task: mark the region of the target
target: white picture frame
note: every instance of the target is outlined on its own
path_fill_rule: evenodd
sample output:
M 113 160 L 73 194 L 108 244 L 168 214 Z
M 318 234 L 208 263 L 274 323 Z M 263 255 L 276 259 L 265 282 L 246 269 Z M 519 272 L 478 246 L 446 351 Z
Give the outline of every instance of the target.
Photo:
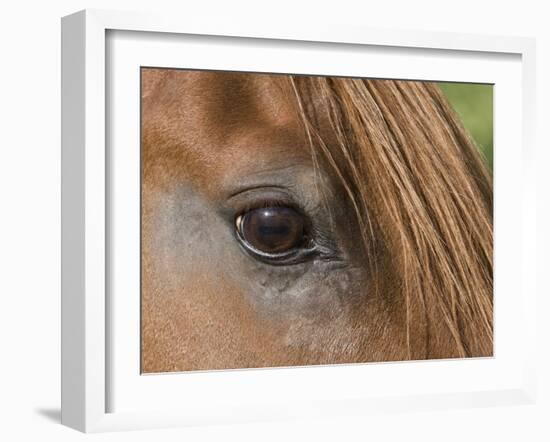
M 250 23 L 220 23 L 188 17 L 168 17 L 112 11 L 87 10 L 62 18 L 62 424 L 88 432 L 334 415 L 391 411 L 533 403 L 536 396 L 535 310 L 536 296 L 535 271 L 536 267 L 534 143 L 535 51 L 534 41 L 527 38 L 380 30 L 338 26 L 273 24 L 272 29 Z M 136 184 L 110 150 L 120 124 L 125 134 L 135 130 L 135 119 L 118 118 L 118 110 L 110 108 L 110 83 L 127 74 L 110 67 L 117 63 L 135 68 L 140 65 L 172 66 L 170 50 L 162 51 L 164 37 L 177 44 L 187 38 L 218 51 L 212 39 L 226 47 L 260 47 L 264 43 L 284 53 L 285 48 L 301 51 L 302 58 L 320 48 L 336 57 L 341 50 L 374 52 L 380 56 L 396 50 L 399 57 L 414 53 L 429 59 L 430 66 L 412 63 L 402 72 L 390 59 L 381 59 L 381 72 L 369 71 L 370 75 L 388 78 L 388 68 L 399 78 L 424 79 L 427 67 L 441 80 L 468 81 L 502 79 L 501 103 L 495 98 L 495 151 L 495 181 L 508 196 L 506 202 L 495 192 L 495 249 L 496 271 L 510 280 L 495 281 L 495 340 L 501 347 L 490 360 L 435 361 L 308 368 L 241 370 L 227 372 L 140 376 L 135 355 L 135 316 L 121 316 L 116 306 L 129 300 L 111 299 L 113 286 L 110 262 L 117 260 L 117 253 L 137 254 L 111 245 L 125 235 L 116 226 L 121 218 L 136 211 L 132 207 L 113 218 L 119 199 L 111 186 L 120 177 Z M 258 58 L 234 66 L 223 60 L 211 65 L 206 59 L 186 67 L 274 71 L 275 55 L 267 65 Z M 352 381 L 368 371 L 379 375 L 381 389 L 353 393 Z M 314 57 L 290 72 L 341 74 L 317 64 Z M 383 378 L 402 378 L 404 374 L 418 380 L 416 391 L 398 383 L 392 391 L 386 389 Z M 185 387 L 192 400 L 186 405 L 170 406 L 169 392 Z M 522 332 L 512 343 L 506 319 L 515 311 L 515 324 Z M 291 398 L 277 395 L 277 387 L 284 383 L 297 392 Z M 506 177 L 516 171 L 522 185 L 506 186 Z M 448 69 L 449 60 L 464 64 L 449 78 Z M 499 218 L 499 211 L 514 208 L 517 215 Z M 350 379 L 350 383 L 331 388 L 336 377 Z M 362 74 L 354 69 L 351 57 L 344 68 L 351 74 Z M 131 269 L 114 279 L 131 281 Z M 320 393 L 313 388 L 318 381 L 329 387 Z M 520 231 L 516 239 L 503 241 L 507 233 Z M 476 64 L 487 70 L 476 73 L 467 67 Z M 147 39 L 155 39 L 157 46 L 147 49 Z M 263 402 L 252 390 L 263 389 Z M 435 385 L 433 389 L 424 389 L 429 379 Z M 515 289 L 515 298 L 503 293 Z M 446 372 L 438 381 L 434 373 Z M 246 60 L 246 52 L 234 60 Z M 144 47 L 137 56 L 136 45 Z M 106 122 L 114 126 L 108 132 Z

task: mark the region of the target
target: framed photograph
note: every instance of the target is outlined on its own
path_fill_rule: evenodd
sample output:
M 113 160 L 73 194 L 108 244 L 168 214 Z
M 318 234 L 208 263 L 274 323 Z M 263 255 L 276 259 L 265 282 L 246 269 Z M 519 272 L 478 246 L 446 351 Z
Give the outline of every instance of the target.
M 446 408 L 532 403 L 535 397 L 535 180 L 533 171 L 534 41 L 520 38 L 361 29 L 320 25 L 264 27 L 250 23 L 221 23 L 193 18 L 88 10 L 64 17 L 62 27 L 62 423 L 85 432 Z

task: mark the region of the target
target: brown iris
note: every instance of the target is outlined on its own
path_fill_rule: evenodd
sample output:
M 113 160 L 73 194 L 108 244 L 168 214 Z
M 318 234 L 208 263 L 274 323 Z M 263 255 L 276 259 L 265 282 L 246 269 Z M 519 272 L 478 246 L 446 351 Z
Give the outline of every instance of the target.
M 305 235 L 305 224 L 304 217 L 297 211 L 289 207 L 279 207 L 276 206 L 253 209 L 237 217 L 236 222 L 236 227 L 239 235 L 244 242 L 246 246 L 264 254 L 272 255 L 283 254 L 292 251 L 303 244 Z

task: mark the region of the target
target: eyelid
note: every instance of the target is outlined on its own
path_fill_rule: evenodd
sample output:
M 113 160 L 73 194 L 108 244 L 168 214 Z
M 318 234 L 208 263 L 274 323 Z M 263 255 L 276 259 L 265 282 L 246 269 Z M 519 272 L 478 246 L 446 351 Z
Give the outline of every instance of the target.
M 234 194 L 228 198 L 227 203 L 226 213 L 232 213 L 232 218 L 251 210 L 264 207 L 289 207 L 296 211 L 309 220 L 311 220 L 321 215 L 322 210 L 313 204 L 305 198 L 301 198 L 288 188 L 277 186 L 264 186 L 247 189 Z
M 263 187 L 261 188 L 254 188 L 243 191 L 233 195 L 227 200 L 229 206 L 233 207 L 238 213 L 241 213 L 258 208 L 265 207 L 269 204 L 273 206 L 286 206 L 294 208 L 301 208 L 297 198 L 284 189 L 277 187 Z

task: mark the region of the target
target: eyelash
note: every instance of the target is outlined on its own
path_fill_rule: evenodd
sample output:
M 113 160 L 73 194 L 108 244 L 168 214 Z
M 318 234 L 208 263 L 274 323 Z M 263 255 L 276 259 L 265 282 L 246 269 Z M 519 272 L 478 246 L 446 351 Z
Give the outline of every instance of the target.
M 277 207 L 288 207 L 294 210 L 304 217 L 309 220 L 310 218 L 306 211 L 302 209 L 299 205 L 294 202 L 290 200 L 276 199 L 259 199 L 256 201 L 252 201 L 246 202 L 242 208 L 235 214 L 235 219 L 244 214 L 253 210 L 262 208 Z

